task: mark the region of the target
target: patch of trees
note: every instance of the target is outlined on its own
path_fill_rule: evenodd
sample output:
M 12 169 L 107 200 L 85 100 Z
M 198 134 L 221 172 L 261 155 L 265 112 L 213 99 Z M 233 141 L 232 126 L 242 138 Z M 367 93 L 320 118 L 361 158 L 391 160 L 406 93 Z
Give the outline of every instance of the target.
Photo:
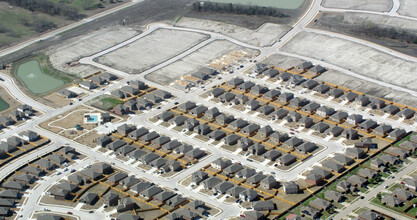
M 68 19 L 75 20 L 85 17 L 85 15 L 81 14 L 74 8 L 70 6 L 66 5 L 62 3 L 54 3 L 48 0 L 0 0 L 7 2 L 12 5 L 17 6 L 24 8 L 33 12 L 41 12 L 50 15 L 54 16 L 58 15 L 67 17 Z
M 231 3 L 227 4 L 228 3 L 223 3 L 203 2 L 198 1 L 193 3 L 193 10 L 199 12 L 207 12 L 228 13 L 237 14 L 250 15 L 267 16 L 284 18 L 282 17 L 287 17 L 289 16 L 279 11 L 278 9 L 270 7 L 249 6 L 243 5 L 236 5 Z
M 375 25 L 370 25 L 368 22 L 357 28 L 353 28 L 353 31 L 357 32 L 361 32 L 367 36 L 374 36 L 384 38 L 389 38 L 391 39 L 404 41 L 408 43 L 413 43 L 417 44 L 417 34 L 408 30 L 393 28 L 392 26 L 391 28 L 383 27 Z

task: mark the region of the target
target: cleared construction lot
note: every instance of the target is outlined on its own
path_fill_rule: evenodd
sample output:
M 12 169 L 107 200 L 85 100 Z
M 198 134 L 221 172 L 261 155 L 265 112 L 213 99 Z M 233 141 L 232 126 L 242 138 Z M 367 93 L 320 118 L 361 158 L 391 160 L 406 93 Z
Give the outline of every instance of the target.
M 250 44 L 260 46 L 267 46 L 272 44 L 276 41 L 289 30 L 289 27 L 281 24 L 266 23 L 254 30 L 235 25 L 215 21 L 192 18 L 185 17 L 180 20 L 175 26 L 182 27 L 187 27 L 197 29 L 205 30 L 220 33 L 232 37 L 240 41 Z
M 88 56 L 124 41 L 142 32 L 131 28 L 121 27 L 108 29 L 102 29 L 87 35 L 83 35 L 66 41 L 56 46 L 51 47 L 46 53 L 49 55 L 49 58 L 53 67 L 61 71 L 75 73 L 82 77 L 84 77 L 96 71 L 96 68 L 88 65 L 79 65 L 71 67 L 64 64 L 68 62 L 77 60 L 84 56 Z
M 187 74 L 191 74 L 200 68 L 205 64 L 208 65 L 213 63 L 217 60 L 223 56 L 224 57 L 235 52 L 247 55 L 241 58 L 245 58 L 247 56 L 252 56 L 255 54 L 255 50 L 246 49 L 242 47 L 232 43 L 228 41 L 215 41 L 188 56 L 146 76 L 146 78 L 157 83 L 166 84 L 164 85 L 171 83 L 176 80 Z M 230 61 L 233 63 L 235 61 Z
M 399 14 L 413 17 L 417 17 L 416 13 L 415 13 L 417 10 L 417 2 L 413 0 L 400 0 L 400 7 L 398 11 Z
M 289 44 L 285 45 L 282 49 L 287 52 L 296 54 L 317 59 L 322 59 L 326 62 L 339 66 L 345 69 L 349 69 L 353 72 L 375 79 L 399 86 L 414 90 L 417 90 L 415 82 L 417 78 L 413 73 L 417 70 L 417 65 L 413 62 L 404 60 L 384 53 L 368 47 L 344 40 L 319 34 L 303 32 L 295 37 Z M 335 83 L 339 85 L 343 83 L 343 81 Z M 327 47 L 322 47 L 323 44 L 330 46 Z M 309 42 L 308 44 L 304 44 L 303 42 Z
M 362 10 L 377 11 L 389 11 L 392 7 L 392 1 L 390 0 L 352 0 L 348 1 L 342 0 L 324 0 L 322 4 L 324 7 L 333 8 L 354 9 Z
M 188 49 L 208 38 L 207 36 L 202 34 L 189 32 L 170 30 L 160 29 L 162 30 L 157 30 L 133 43 L 126 46 L 120 49 L 98 58 L 98 62 L 99 62 L 104 64 L 129 73 L 138 73 L 154 66 Z

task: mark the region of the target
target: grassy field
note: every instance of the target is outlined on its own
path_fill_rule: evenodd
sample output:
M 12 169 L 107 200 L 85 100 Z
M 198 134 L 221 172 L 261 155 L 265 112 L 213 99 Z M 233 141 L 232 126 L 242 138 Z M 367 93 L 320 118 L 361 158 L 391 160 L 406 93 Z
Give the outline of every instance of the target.
M 11 7 L 7 3 L 1 2 L 0 5 L 0 27 L 4 29 L 4 31 L 0 31 L 0 48 L 7 46 L 19 40 L 21 40 L 33 35 L 37 34 L 30 25 L 33 21 L 33 19 L 43 19 L 48 21 L 52 21 L 59 26 L 68 23 L 64 18 L 55 16 L 55 17 L 44 14 L 39 13 L 35 13 L 25 9 L 17 7 Z
M 100 100 L 102 107 L 102 108 L 107 110 L 111 109 L 115 106 L 124 102 L 116 98 L 106 97 L 108 98 L 104 98 Z

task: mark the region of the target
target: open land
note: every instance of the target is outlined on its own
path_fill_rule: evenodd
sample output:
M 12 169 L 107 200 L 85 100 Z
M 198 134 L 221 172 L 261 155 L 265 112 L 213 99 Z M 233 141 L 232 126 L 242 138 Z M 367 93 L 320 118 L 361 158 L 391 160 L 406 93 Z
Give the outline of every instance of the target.
M 198 33 L 194 33 L 171 30 L 157 30 L 152 33 L 142 38 L 131 44 L 113 52 L 98 58 L 98 62 L 108 65 L 132 74 L 137 74 L 158 64 L 174 56 L 206 39 L 206 36 Z
M 241 53 L 246 55 L 241 57 L 241 59 L 247 56 L 254 55 L 254 51 L 239 46 L 227 41 L 215 41 L 202 48 L 188 56 L 155 72 L 151 73 L 146 76 L 149 80 L 162 84 L 169 84 L 185 75 L 194 73 L 196 71 L 200 68 L 206 65 L 208 66 L 216 60 L 220 58 L 229 54 L 236 53 Z M 230 61 L 233 63 L 238 63 L 239 59 L 234 61 Z
M 415 21 L 407 19 L 385 15 L 353 13 L 340 13 L 322 12 L 317 17 L 317 21 L 311 24 L 312 28 L 344 34 L 370 41 L 403 53 L 413 56 L 417 56 L 417 38 Z
M 302 55 L 308 57 L 322 59 L 330 63 L 347 69 L 351 69 L 353 72 L 396 85 L 408 88 L 409 89 L 416 90 L 417 88 L 414 83 L 417 78 L 412 73 L 416 71 L 417 69 L 416 63 L 404 60 L 362 45 L 348 41 L 319 34 L 304 32 L 302 32 L 293 38 L 291 42 L 284 46 L 282 49 L 287 52 Z M 323 42 L 328 47 L 322 47 Z M 303 42 L 309 42 L 308 44 L 304 44 Z M 343 54 L 339 52 L 343 50 Z
M 408 16 L 413 17 L 417 17 L 416 13 L 415 13 L 417 10 L 417 2 L 413 0 L 400 0 L 400 7 L 398 11 L 399 14 Z
M 354 9 L 360 10 L 379 11 L 383 12 L 385 11 L 389 11 L 392 7 L 392 1 L 390 0 L 352 0 L 348 1 L 342 0 L 324 0 L 322 4 L 324 7 L 333 8 Z

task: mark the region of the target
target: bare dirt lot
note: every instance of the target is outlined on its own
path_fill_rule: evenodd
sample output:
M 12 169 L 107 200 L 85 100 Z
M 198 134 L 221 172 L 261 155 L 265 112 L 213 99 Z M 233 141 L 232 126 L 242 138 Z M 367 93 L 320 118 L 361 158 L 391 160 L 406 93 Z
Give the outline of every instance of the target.
M 232 37 L 240 41 L 250 44 L 260 46 L 265 46 L 273 44 L 276 41 L 284 34 L 290 29 L 287 25 L 280 24 L 266 23 L 254 30 L 239 26 L 215 21 L 184 17 L 179 21 L 177 22 L 175 26 L 186 27 L 216 32 Z
M 232 43 L 228 41 L 214 41 L 199 50 L 184 58 L 180 60 L 146 76 L 148 79 L 158 83 L 167 84 L 171 83 L 179 78 L 184 75 L 191 74 L 195 71 L 204 66 L 204 64 L 208 65 L 214 60 L 222 57 L 222 55 L 226 55 L 235 52 L 242 52 L 248 55 L 256 53 L 255 51 L 241 47 Z
M 69 40 L 64 43 L 57 45 L 51 48 L 47 53 L 49 56 L 51 62 L 56 69 L 66 72 L 74 73 L 82 77 L 84 77 L 97 71 L 97 69 L 91 66 L 87 65 L 81 65 L 70 67 L 64 64 L 67 62 L 80 59 L 81 57 L 88 56 L 112 46 L 119 43 L 140 33 L 141 31 L 136 29 L 124 27 L 118 27 L 109 29 L 111 28 L 102 29 L 91 34 L 78 37 Z
M 365 76 L 399 86 L 405 87 L 413 90 L 417 90 L 416 79 L 417 81 L 417 76 L 413 73 L 417 71 L 417 63 L 406 61 L 396 57 L 365 46 L 342 39 L 329 37 L 325 35 L 303 32 L 296 36 L 287 44 L 282 49 L 283 51 L 317 59 L 323 59 L 327 62 L 341 67 L 345 69 L 350 69 L 354 72 Z
M 312 23 L 310 27 L 345 34 L 364 39 L 384 46 L 403 53 L 414 56 L 417 56 L 417 46 L 414 42 L 417 37 L 416 33 L 417 31 L 417 27 L 414 20 L 404 19 L 396 17 L 372 14 L 354 13 L 329 13 L 320 13 L 317 17 L 317 22 Z
M 348 0 L 350 1 L 342 0 L 324 0 L 322 4 L 324 7 L 333 8 L 354 9 L 362 10 L 377 11 L 389 11 L 392 7 L 392 1 L 390 0 Z
M 414 107 L 417 107 L 417 97 L 410 96 L 408 93 L 401 92 L 383 87 L 379 85 L 366 81 L 347 75 L 335 70 L 331 69 L 314 79 L 320 81 L 324 81 L 347 88 L 362 92 L 366 94 L 400 103 Z M 305 61 L 297 58 L 291 57 L 275 54 L 262 61 L 264 63 L 277 66 L 281 68 L 287 69 L 297 65 Z
M 204 40 L 208 38 L 208 36 L 202 34 L 189 32 L 161 29 L 160 29 L 122 48 L 98 58 L 98 62 L 105 64 L 132 74 L 139 73 L 156 65 L 186 50 Z
M 417 17 L 417 1 L 413 0 L 400 0 L 400 7 L 398 11 L 399 14 L 408 16 L 413 17 Z

